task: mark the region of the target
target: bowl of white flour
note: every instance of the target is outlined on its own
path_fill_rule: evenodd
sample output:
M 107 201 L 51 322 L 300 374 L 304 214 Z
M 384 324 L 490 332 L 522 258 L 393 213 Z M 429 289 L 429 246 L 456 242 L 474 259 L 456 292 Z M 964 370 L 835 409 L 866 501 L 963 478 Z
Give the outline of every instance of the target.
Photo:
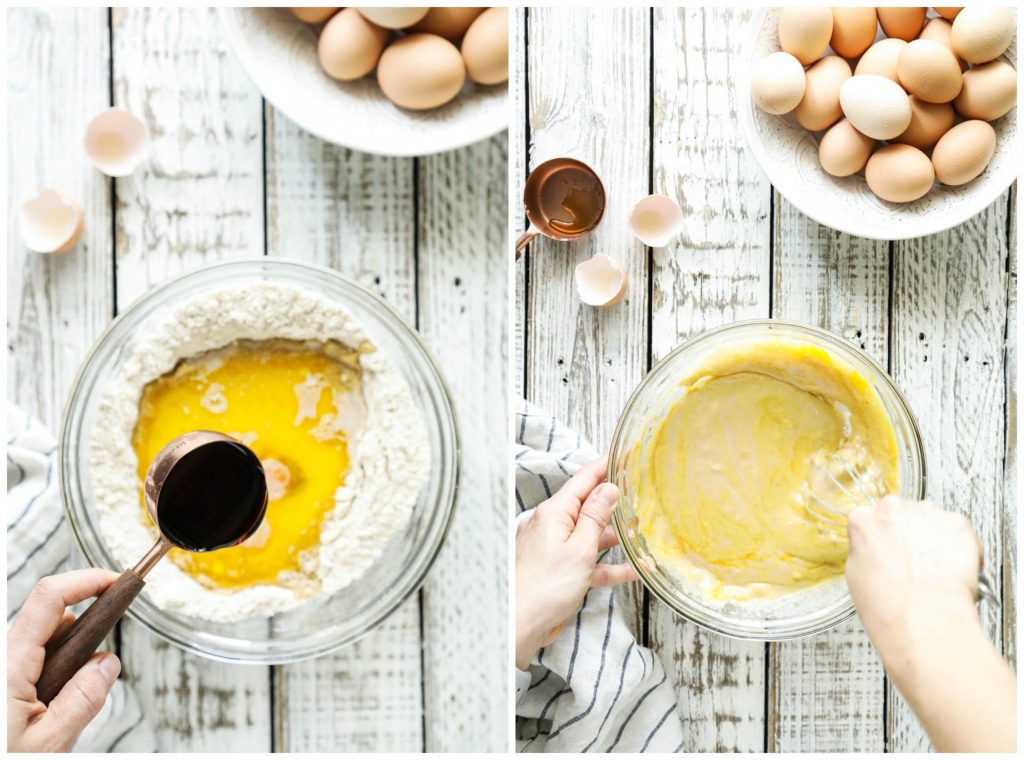
M 106 330 L 87 357 L 72 388 L 61 436 L 60 453 L 62 495 L 68 520 L 88 564 L 119 571 L 134 564 L 154 541 L 155 529 L 139 505 L 139 462 L 132 444 L 143 390 L 191 358 L 247 341 L 333 342 L 359 348 L 363 419 L 346 474 L 321 522 L 316 545 L 304 553 L 301 571 L 241 586 L 223 587 L 188 572 L 180 564 L 165 559 L 148 575 L 146 589 L 127 613 L 161 637 L 198 654 L 229 661 L 281 663 L 317 656 L 355 641 L 379 624 L 421 585 L 446 536 L 453 517 L 458 475 L 459 443 L 451 398 L 439 367 L 413 328 L 387 303 L 358 284 L 330 269 L 286 259 L 269 257 L 214 265 L 159 285 L 129 307 Z

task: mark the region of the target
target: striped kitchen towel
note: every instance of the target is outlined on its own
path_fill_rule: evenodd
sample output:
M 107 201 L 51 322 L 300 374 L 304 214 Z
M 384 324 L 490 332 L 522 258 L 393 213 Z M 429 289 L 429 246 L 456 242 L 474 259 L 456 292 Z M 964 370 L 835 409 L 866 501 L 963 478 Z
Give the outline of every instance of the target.
M 7 417 L 7 590 L 7 620 L 9 626 L 38 580 L 45 576 L 84 566 L 73 546 L 60 501 L 56 443 L 49 431 L 9 403 Z M 73 749 L 80 752 L 153 752 L 157 749 L 154 733 L 143 715 L 138 701 L 123 679 L 119 679 L 109 694 L 100 713 L 83 732 Z M 89 602 L 74 608 L 79 614 Z
M 517 703 L 516 740 L 518 752 L 665 752 L 681 750 L 683 738 L 674 691 L 655 652 L 639 645 L 626 624 L 621 607 L 622 595 L 608 588 L 590 589 L 575 617 L 552 644 L 541 650 L 530 667 L 530 682 Z M 525 401 L 520 401 L 516 422 L 516 494 L 521 515 L 555 493 L 572 474 L 599 455 L 591 445 L 552 416 Z

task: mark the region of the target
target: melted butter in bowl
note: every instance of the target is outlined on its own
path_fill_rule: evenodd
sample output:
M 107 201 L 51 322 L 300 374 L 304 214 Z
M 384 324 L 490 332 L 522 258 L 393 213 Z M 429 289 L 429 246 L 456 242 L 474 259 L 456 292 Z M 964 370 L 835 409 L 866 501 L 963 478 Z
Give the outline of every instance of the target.
M 636 528 L 654 562 L 680 577 L 709 603 L 741 603 L 775 599 L 842 577 L 848 548 L 844 528 L 821 518 L 820 511 L 808 507 L 811 493 L 821 493 L 822 467 L 852 466 L 869 474 L 873 493 L 895 493 L 901 489 L 897 435 L 878 392 L 852 365 L 817 345 L 784 337 L 764 336 L 730 342 L 704 354 L 675 382 L 668 400 L 648 421 L 624 458 Z M 832 500 L 850 497 L 830 492 Z
M 144 386 L 132 442 L 142 483 L 149 464 L 166 442 L 185 432 L 202 429 L 224 432 L 248 445 L 263 462 L 270 498 L 266 516 L 259 530 L 242 545 L 208 553 L 190 553 L 173 548 L 169 559 L 209 589 L 236 589 L 259 584 L 281 584 L 306 597 L 320 589 L 314 574 L 322 520 L 335 506 L 336 491 L 344 485 L 366 415 L 358 350 L 334 342 L 277 340 L 242 341 L 180 361 L 173 370 Z

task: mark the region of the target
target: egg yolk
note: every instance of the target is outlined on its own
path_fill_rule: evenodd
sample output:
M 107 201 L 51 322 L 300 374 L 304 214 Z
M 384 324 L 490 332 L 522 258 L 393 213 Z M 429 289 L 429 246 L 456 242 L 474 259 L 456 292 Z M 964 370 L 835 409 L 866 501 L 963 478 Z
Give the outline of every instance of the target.
M 250 447 L 261 460 L 267 480 L 269 501 L 265 519 L 256 533 L 239 546 L 206 553 L 191 553 L 172 548 L 169 559 L 209 588 L 236 588 L 277 582 L 281 574 L 302 573 L 314 561 L 323 518 L 334 507 L 336 490 L 343 484 L 350 466 L 349 440 L 364 419 L 359 352 L 339 344 L 274 340 L 270 341 L 244 341 L 184 360 L 171 372 L 148 384 L 143 390 L 132 445 L 138 460 L 140 491 L 149 465 L 163 446 L 179 435 L 199 429 L 224 432 Z

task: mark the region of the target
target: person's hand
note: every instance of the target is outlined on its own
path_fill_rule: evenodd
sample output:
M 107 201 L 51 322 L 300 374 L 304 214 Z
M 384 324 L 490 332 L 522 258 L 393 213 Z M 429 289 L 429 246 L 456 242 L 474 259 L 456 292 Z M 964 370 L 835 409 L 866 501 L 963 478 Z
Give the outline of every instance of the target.
M 603 457 L 579 471 L 553 496 L 520 521 L 517 531 L 515 553 L 516 579 L 516 665 L 525 671 L 535 653 L 555 639 L 566 621 L 578 608 L 589 588 L 619 584 L 639 579 L 631 565 L 597 563 L 598 553 L 618 543 L 610 521 L 619 496 L 617 489 L 612 483 L 603 483 L 607 469 L 607 458 Z
M 851 512 L 848 522 L 849 550 L 845 576 L 859 616 L 894 685 L 910 705 L 938 751 L 978 752 L 1014 751 L 1016 732 L 1016 678 L 982 629 L 976 605 L 978 573 L 982 565 L 982 547 L 968 520 L 958 513 L 943 511 L 930 502 L 912 502 L 890 495 L 872 507 L 863 507 Z
M 930 502 L 915 502 L 888 495 L 873 507 L 861 507 L 850 513 L 848 521 L 849 554 L 846 566 L 847 583 L 862 623 L 887 666 L 897 667 L 910 649 L 921 646 L 921 641 L 931 639 L 938 628 L 980 627 L 975 602 L 978 593 L 977 576 L 982 563 L 981 546 L 968 520 L 958 513 L 945 511 Z
M 9 752 L 60 752 L 69 750 L 85 727 L 99 712 L 120 671 L 120 662 L 114 654 L 97 652 L 72 678 L 47 707 L 37 699 L 35 685 L 42 671 L 46 642 L 58 631 L 71 624 L 76 617 L 66 607 L 102 593 L 119 575 L 100 569 L 85 569 L 43 578 L 32 591 L 9 629 L 7 655 L 8 712 L 7 717 L 7 747 Z

